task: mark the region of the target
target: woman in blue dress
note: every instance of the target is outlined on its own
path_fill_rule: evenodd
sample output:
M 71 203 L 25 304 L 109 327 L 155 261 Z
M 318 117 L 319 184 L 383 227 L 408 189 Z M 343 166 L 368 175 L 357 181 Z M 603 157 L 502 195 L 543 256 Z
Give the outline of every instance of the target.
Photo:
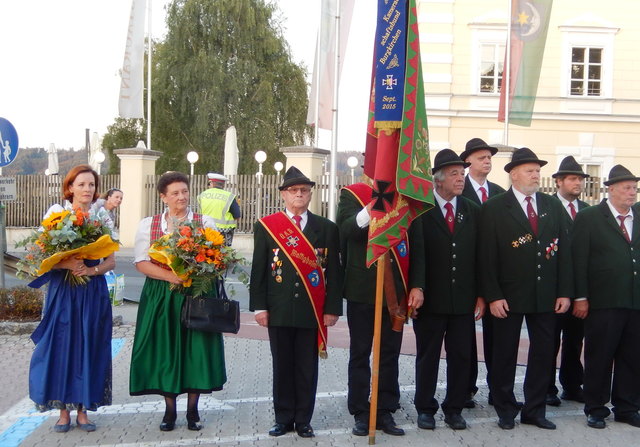
M 71 424 L 71 410 L 77 410 L 76 425 L 84 431 L 93 431 L 97 428 L 88 418 L 86 410 L 95 411 L 98 407 L 111 404 L 111 352 L 112 318 L 110 301 L 104 273 L 115 268 L 115 258 L 113 253 L 101 262 L 71 258 L 61 261 L 48 273 L 40 277 L 32 283 L 33 288 L 49 282 L 43 318 L 31 337 L 35 345 L 29 372 L 29 394 L 39 411 L 61 410 L 53 431 L 63 433 L 69 431 Z M 50 208 L 45 217 L 54 212 L 79 209 L 88 213 L 92 203 L 98 196 L 99 176 L 89 165 L 80 165 L 71 169 L 62 184 L 63 195 L 67 202 L 65 206 L 55 205 Z M 84 285 L 72 285 L 65 278 L 67 272 L 77 276 L 89 276 L 89 282 Z

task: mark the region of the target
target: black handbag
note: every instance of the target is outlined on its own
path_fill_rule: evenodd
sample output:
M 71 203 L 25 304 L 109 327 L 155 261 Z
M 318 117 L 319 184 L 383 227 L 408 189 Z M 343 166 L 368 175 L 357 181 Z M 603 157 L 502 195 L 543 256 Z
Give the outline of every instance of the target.
M 240 313 L 238 301 L 228 299 L 223 282 L 221 281 L 217 283 L 218 293 L 218 297 L 208 297 L 204 296 L 194 297 L 186 294 L 181 313 L 181 322 L 184 327 L 189 329 L 209 332 L 230 333 L 237 334 L 240 327 Z

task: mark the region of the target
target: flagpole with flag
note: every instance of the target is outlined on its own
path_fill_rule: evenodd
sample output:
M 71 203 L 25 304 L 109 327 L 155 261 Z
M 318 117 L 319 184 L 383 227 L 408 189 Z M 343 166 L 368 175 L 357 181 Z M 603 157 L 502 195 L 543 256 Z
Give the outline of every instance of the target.
M 430 167 L 428 130 L 421 62 L 416 0 L 399 0 L 391 2 L 379 0 L 377 25 L 374 49 L 374 72 L 372 78 L 372 92 L 370 101 L 367 143 L 365 155 L 365 173 L 373 179 L 373 188 L 367 252 L 367 267 L 371 266 L 377 261 L 376 315 L 374 323 L 374 329 L 371 402 L 369 428 L 369 444 L 375 443 L 375 435 L 377 412 L 378 374 L 383 286 L 385 267 L 384 255 L 404 238 L 412 221 L 433 206 L 433 185 Z
M 118 107 L 120 117 L 129 119 L 134 118 L 144 118 L 144 66 L 145 10 L 148 5 L 148 63 L 147 86 L 147 148 L 151 150 L 151 125 L 150 121 L 151 113 L 151 20 L 151 0 L 132 0 L 130 16 L 125 47 L 124 58 L 121 73 L 121 82 Z
M 507 74 L 506 88 L 501 88 L 498 121 L 516 124 L 522 126 L 530 126 L 537 92 L 553 0 L 511 0 L 510 6 L 508 43 L 505 53 L 505 65 L 504 70 Z

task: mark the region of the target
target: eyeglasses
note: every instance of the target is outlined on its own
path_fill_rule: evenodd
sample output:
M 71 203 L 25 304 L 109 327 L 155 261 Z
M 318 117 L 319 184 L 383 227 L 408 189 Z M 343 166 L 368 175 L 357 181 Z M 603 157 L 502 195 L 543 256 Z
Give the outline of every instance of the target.
M 302 194 L 308 194 L 311 192 L 311 188 L 305 187 L 299 187 L 293 188 L 295 187 L 290 187 L 285 190 L 293 194 L 297 194 L 299 192 Z

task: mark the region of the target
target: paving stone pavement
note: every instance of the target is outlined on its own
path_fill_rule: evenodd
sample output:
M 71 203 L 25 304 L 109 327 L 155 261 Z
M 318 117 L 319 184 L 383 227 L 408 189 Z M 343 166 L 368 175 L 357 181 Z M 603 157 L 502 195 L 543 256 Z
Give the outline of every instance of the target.
M 28 397 L 28 366 L 33 345 L 27 335 L 0 335 L 0 387 L 3 396 L 0 400 L 0 446 L 118 446 L 122 447 L 171 446 L 362 446 L 368 444 L 368 438 L 352 436 L 351 431 L 353 419 L 348 413 L 346 403 L 348 349 L 330 347 L 328 360 L 320 360 L 320 375 L 316 407 L 312 424 L 317 435 L 312 439 L 302 439 L 291 433 L 274 439 L 266 434 L 273 422 L 271 395 L 271 361 L 268 342 L 264 340 L 225 336 L 228 382 L 222 391 L 201 397 L 201 416 L 204 427 L 200 432 L 187 431 L 185 418 L 186 397 L 178 400 L 179 417 L 175 431 L 164 433 L 157 430 L 165 408 L 160 396 L 131 397 L 128 393 L 128 374 L 134 326 L 114 327 L 113 405 L 101 408 L 90 416 L 99 427 L 95 433 L 85 433 L 74 427 L 68 434 L 55 434 L 51 428 L 57 419 L 57 412 L 37 413 Z M 559 408 L 548 408 L 547 416 L 559 425 L 557 430 L 549 431 L 517 424 L 514 430 L 504 431 L 497 427 L 495 411 L 487 403 L 487 386 L 480 386 L 476 408 L 462 412 L 470 426 L 467 430 L 455 431 L 445 426 L 441 412 L 436 415 L 437 427 L 434 431 L 419 430 L 416 424 L 417 413 L 413 407 L 414 379 L 414 355 L 400 355 L 401 408 L 395 414 L 396 422 L 407 431 L 405 437 L 393 437 L 377 431 L 375 445 L 392 446 L 517 446 L 544 447 L 576 445 L 639 446 L 639 429 L 610 420 L 604 431 L 587 428 L 580 404 L 565 401 Z M 517 384 L 520 400 L 524 368 L 518 366 Z M 438 399 L 444 398 L 444 385 L 441 381 L 438 387 Z M 440 379 L 445 380 L 444 360 L 440 370 Z M 479 374 L 484 375 L 484 363 Z

